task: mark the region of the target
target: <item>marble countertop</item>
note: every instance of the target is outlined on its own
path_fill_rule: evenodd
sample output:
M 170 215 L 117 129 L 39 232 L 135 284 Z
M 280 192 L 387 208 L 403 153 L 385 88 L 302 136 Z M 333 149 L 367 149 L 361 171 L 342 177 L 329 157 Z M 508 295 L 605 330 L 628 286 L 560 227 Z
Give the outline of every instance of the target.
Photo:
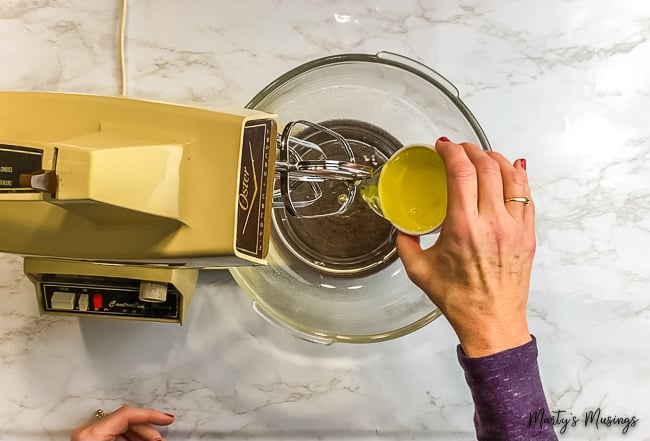
M 650 294 L 650 77 L 650 2 L 597 0 L 352 1 L 249 0 L 240 2 L 141 0 L 130 3 L 127 28 L 128 95 L 242 106 L 263 86 L 283 72 L 314 58 L 335 53 L 393 51 L 419 60 L 437 69 L 455 84 L 482 125 L 494 148 L 511 158 L 526 157 L 537 210 L 538 249 L 529 304 L 530 325 L 540 348 L 540 367 L 551 409 L 582 418 L 586 410 L 600 408 L 603 416 L 634 416 L 641 421 L 624 435 L 620 425 L 568 427 L 561 440 L 650 440 L 650 377 Z M 257 318 L 249 301 L 225 271 L 203 272 L 184 326 L 39 316 L 32 286 L 23 275 L 21 257 L 0 254 L 0 440 L 65 440 L 71 428 L 89 419 L 97 408 L 111 409 L 125 403 L 154 407 L 176 415 L 176 421 L 165 435 L 171 440 L 228 439 L 293 440 L 368 440 L 473 439 L 472 401 L 455 356 L 456 339 L 443 318 L 406 337 L 378 344 L 319 346 L 301 341 Z M 116 42 L 119 1 L 13 0 L 0 2 L 0 89 L 72 91 L 116 95 L 120 90 Z

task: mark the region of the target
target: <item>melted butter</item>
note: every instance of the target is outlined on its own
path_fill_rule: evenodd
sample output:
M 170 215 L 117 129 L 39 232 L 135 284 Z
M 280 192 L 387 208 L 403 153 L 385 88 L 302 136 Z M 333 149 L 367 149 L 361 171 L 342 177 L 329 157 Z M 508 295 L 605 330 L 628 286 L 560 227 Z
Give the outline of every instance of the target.
M 402 231 L 413 234 L 421 234 L 429 232 L 441 224 L 446 214 L 447 202 L 447 194 L 446 173 L 443 161 L 434 149 L 424 146 L 418 146 L 396 153 L 383 167 L 379 180 L 377 189 L 382 212 L 385 218 Z

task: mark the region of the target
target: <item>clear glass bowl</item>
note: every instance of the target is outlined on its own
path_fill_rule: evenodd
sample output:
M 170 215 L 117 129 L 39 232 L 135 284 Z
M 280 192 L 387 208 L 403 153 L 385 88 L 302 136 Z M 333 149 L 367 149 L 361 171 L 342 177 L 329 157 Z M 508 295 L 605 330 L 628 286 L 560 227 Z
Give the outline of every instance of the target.
M 376 127 L 380 137 L 396 140 L 396 145 L 390 148 L 386 156 L 403 145 L 418 143 L 433 143 L 439 136 L 476 143 L 489 151 L 489 144 L 480 126 L 461 100 L 455 87 L 440 75 L 422 64 L 395 54 L 382 52 L 376 55 L 348 54 L 327 57 L 315 60 L 293 69 L 271 83 L 254 97 L 247 107 L 278 114 L 279 127 L 290 121 L 303 119 L 318 123 L 334 120 L 357 121 L 366 129 Z M 336 341 L 360 343 L 386 340 L 407 334 L 427 324 L 441 314 L 424 293 L 408 279 L 401 261 L 395 257 L 394 246 L 380 258 L 371 272 L 367 267 L 341 272 L 319 269 L 319 262 L 297 257 L 284 231 L 289 220 L 283 210 L 275 209 L 273 219 L 273 229 L 267 266 L 239 267 L 230 270 L 236 281 L 253 300 L 254 309 L 269 322 L 290 328 L 297 337 L 327 345 Z M 343 224 L 343 229 L 335 230 L 339 240 L 345 241 L 369 233 L 352 218 L 332 220 Z M 330 232 L 314 230 L 313 237 L 333 240 Z M 423 245 L 433 244 L 436 234 L 423 237 Z M 394 239 L 394 230 L 386 237 Z

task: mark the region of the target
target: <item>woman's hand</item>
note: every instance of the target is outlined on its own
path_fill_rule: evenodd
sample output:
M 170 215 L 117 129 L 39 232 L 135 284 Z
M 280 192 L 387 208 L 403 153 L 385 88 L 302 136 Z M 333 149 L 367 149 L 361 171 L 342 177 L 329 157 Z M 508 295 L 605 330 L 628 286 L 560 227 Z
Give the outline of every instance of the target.
M 71 433 L 71 441 L 114 441 L 120 436 L 129 441 L 163 441 L 161 434 L 152 425 L 165 426 L 171 424 L 174 420 L 174 416 L 156 410 L 150 409 L 132 407 L 124 405 L 117 410 L 107 415 L 94 423 L 78 427 Z
M 525 344 L 531 340 L 526 319 L 526 307 L 532 263 L 536 245 L 534 226 L 534 205 L 516 201 L 505 202 L 506 198 L 531 197 L 524 160 L 517 160 L 513 165 L 499 153 L 487 152 L 472 144 L 456 144 L 440 138 L 435 146 L 445 163 L 448 177 L 448 211 L 437 242 L 425 251 L 421 249 L 418 238 L 399 233 L 397 244 L 398 252 L 412 281 L 424 290 L 449 321 L 454 329 L 466 354 L 472 358 L 488 355 Z

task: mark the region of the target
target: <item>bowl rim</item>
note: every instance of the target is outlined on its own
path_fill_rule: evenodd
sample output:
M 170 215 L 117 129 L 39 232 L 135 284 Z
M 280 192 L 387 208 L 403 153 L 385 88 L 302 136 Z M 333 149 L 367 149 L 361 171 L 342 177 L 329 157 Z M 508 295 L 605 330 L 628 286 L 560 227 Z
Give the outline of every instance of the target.
M 458 89 L 445 77 L 430 67 L 420 62 L 400 54 L 386 51 L 382 51 L 375 54 L 359 53 L 344 53 L 326 56 L 304 63 L 279 76 L 262 89 L 244 106 L 250 109 L 265 110 L 256 108 L 264 99 L 285 84 L 301 75 L 321 67 L 352 62 L 359 62 L 372 63 L 391 66 L 400 68 L 425 80 L 447 96 L 466 119 L 479 140 L 483 149 L 488 151 L 492 150 L 490 143 L 477 119 L 461 99 Z

